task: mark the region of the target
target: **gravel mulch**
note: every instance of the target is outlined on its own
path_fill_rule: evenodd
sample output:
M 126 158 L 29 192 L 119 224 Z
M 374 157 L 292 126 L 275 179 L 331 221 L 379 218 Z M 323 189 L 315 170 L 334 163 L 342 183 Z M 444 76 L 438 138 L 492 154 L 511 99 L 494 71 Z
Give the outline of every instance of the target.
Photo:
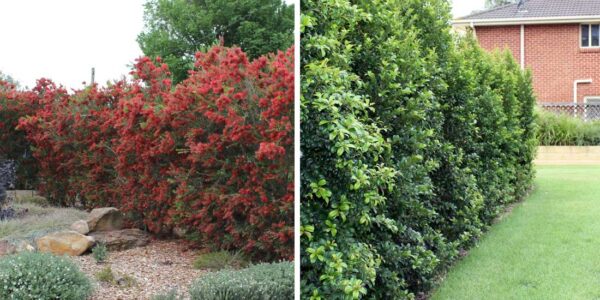
M 188 300 L 187 290 L 191 283 L 206 271 L 193 269 L 192 263 L 196 255 L 195 251 L 189 251 L 183 242 L 175 240 L 167 241 L 151 241 L 148 246 L 116 252 L 110 252 L 106 263 L 100 264 L 96 263 L 92 255 L 87 255 L 73 258 L 83 272 L 95 280 L 95 275 L 107 266 L 111 267 L 114 274 L 123 276 L 128 275 L 134 279 L 135 285 L 131 287 L 126 287 L 97 281 L 94 294 L 92 300 L 109 300 L 150 299 L 155 295 L 169 291 L 174 288 Z

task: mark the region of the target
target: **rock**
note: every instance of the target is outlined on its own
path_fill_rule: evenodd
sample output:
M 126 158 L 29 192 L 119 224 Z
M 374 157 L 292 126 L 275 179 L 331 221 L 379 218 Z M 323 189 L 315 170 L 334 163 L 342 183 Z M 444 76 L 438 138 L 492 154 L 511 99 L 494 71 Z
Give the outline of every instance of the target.
M 109 251 L 117 251 L 124 250 L 147 245 L 149 241 L 149 235 L 145 232 L 141 230 L 137 229 L 125 229 L 121 230 L 107 231 L 94 232 L 90 234 L 96 241 L 96 242 L 105 244 Z
M 64 255 L 77 256 L 82 254 L 88 250 L 94 243 L 94 239 L 91 237 L 83 235 L 75 231 L 62 231 L 60 232 L 52 233 L 38 239 L 37 242 L 37 249 L 41 252 L 47 252 L 59 255 Z
M 187 230 L 183 228 L 178 227 L 174 227 L 172 231 L 175 236 L 179 238 L 185 238 L 185 237 L 187 234 Z
M 35 251 L 35 247 L 32 246 L 29 242 L 21 240 L 16 246 L 16 251 L 19 252 L 25 252 L 23 251 L 33 252 Z
M 80 220 L 73 223 L 70 228 L 72 230 L 84 235 L 88 234 L 90 231 L 88 226 L 88 222 L 84 220 Z
M 7 241 L 0 241 L 0 256 L 10 255 L 16 253 L 17 251 L 16 247 Z
M 123 214 L 117 209 L 113 207 L 108 207 L 106 208 L 99 208 L 93 209 L 88 217 L 87 221 L 89 232 L 119 230 L 123 228 Z

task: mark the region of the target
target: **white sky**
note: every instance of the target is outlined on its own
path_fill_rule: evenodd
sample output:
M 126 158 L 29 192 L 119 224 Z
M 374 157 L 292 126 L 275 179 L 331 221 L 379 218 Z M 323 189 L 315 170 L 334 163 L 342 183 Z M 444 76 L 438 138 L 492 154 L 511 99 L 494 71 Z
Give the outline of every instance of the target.
M 452 0 L 452 9 L 453 17 L 456 18 L 465 16 L 469 14 L 475 10 L 480 10 L 484 9 L 485 0 Z
M 130 72 L 129 67 L 142 53 L 136 41 L 137 36 L 143 28 L 143 0 L 20 0 L 16 1 L 0 0 L 0 71 L 15 78 L 23 86 L 33 87 L 37 78 L 46 77 L 68 88 L 82 88 L 82 82 L 90 82 L 92 66 L 96 69 L 96 82 L 103 84 L 108 80 L 119 79 Z M 285 0 L 289 3 L 298 3 L 298 0 Z

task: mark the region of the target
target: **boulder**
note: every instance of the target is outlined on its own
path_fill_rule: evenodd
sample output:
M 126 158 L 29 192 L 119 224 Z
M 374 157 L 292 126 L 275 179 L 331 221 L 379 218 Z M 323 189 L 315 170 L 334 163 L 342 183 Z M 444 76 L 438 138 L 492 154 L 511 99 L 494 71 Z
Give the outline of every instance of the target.
M 35 247 L 32 246 L 29 242 L 22 240 L 23 241 L 19 241 L 16 245 L 16 252 L 25 252 L 23 251 L 33 252 L 35 251 Z
M 17 251 L 16 247 L 7 241 L 0 241 L 0 256 L 10 255 L 16 253 Z
M 119 230 L 123 228 L 123 224 L 124 220 L 123 215 L 117 208 L 111 207 L 107 207 L 105 208 L 99 208 L 93 209 L 88 217 L 87 221 L 89 232 L 102 231 L 106 231 Z
M 145 232 L 141 230 L 137 229 L 124 229 L 122 230 L 91 232 L 90 234 L 97 242 L 105 245 L 109 251 L 117 251 L 124 250 L 147 245 L 149 241 L 149 235 Z
M 70 229 L 84 235 L 88 234 L 90 232 L 87 221 L 83 220 L 80 220 L 75 222 L 71 225 Z
M 36 243 L 38 251 L 52 253 L 58 255 L 64 255 L 77 256 L 82 254 L 88 250 L 94 243 L 94 239 L 91 237 L 83 235 L 75 231 L 63 231 L 52 233 L 38 239 Z

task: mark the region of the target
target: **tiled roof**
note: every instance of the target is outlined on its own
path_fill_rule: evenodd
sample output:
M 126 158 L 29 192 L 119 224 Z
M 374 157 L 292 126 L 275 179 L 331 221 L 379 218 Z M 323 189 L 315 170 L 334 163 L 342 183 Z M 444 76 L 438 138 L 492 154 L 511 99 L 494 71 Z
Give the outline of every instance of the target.
M 461 20 L 474 20 L 497 19 L 532 18 L 568 17 L 600 16 L 600 0 L 525 0 L 520 8 L 517 3 L 502 6 L 488 10 L 475 13 L 457 19 Z

